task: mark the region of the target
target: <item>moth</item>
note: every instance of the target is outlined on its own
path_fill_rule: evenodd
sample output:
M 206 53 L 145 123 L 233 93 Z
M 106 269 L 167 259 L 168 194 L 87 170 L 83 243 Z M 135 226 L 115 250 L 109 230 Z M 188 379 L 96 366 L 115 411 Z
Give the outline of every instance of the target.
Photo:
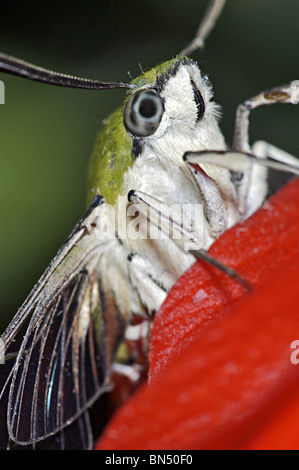
M 25 445 L 34 448 L 91 448 L 93 440 L 88 409 L 101 397 L 113 390 L 117 376 L 125 376 L 132 388 L 138 385 L 146 373 L 146 356 L 152 319 L 179 276 L 199 258 L 216 266 L 248 288 L 246 280 L 228 266 L 224 266 L 208 254 L 207 250 L 224 231 L 250 216 L 264 202 L 268 188 L 268 168 L 299 174 L 299 165 L 294 157 L 262 141 L 250 146 L 248 127 L 250 111 L 262 105 L 294 102 L 293 81 L 257 94 L 240 105 L 237 110 L 233 145 L 229 149 L 219 128 L 220 107 L 213 101 L 213 91 L 210 81 L 190 56 L 193 51 L 202 47 L 224 5 L 224 0 L 210 1 L 195 38 L 178 56 L 147 71 L 129 83 L 108 83 L 69 76 L 49 71 L 1 53 L 0 58 L 0 71 L 55 85 L 96 90 L 122 88 L 126 91 L 124 102 L 107 120 L 97 139 L 91 160 L 88 197 L 89 207 L 17 313 L 1 338 L 5 351 L 5 364 L 0 367 L 1 447 L 18 448 Z

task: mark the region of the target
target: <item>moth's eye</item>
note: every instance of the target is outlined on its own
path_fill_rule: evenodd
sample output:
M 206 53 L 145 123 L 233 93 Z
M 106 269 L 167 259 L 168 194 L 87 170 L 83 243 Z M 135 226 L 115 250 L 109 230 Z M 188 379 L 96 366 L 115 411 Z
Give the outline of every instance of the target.
M 124 115 L 124 124 L 128 131 L 137 136 L 144 137 L 152 135 L 158 128 L 164 112 L 164 106 L 162 101 L 158 94 L 155 90 L 141 90 L 130 97 L 127 104 Z

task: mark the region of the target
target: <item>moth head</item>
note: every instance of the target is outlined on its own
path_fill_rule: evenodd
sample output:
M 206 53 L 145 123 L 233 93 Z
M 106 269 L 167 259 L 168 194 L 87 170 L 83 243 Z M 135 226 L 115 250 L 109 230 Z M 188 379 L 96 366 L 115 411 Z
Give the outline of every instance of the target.
M 185 133 L 191 134 L 194 129 L 200 126 L 204 127 L 207 121 L 218 118 L 220 108 L 212 102 L 213 93 L 207 77 L 203 75 L 195 62 L 185 57 L 180 57 L 171 60 L 145 73 L 132 82 L 133 88 L 129 90 L 124 110 L 124 125 L 127 131 L 133 138 L 143 142 L 149 140 L 161 138 L 166 132 Z

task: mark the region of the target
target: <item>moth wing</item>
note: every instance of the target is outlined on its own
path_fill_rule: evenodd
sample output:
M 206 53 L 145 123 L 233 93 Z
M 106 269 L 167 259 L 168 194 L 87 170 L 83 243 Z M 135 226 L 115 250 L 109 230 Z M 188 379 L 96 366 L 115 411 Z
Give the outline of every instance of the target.
M 108 265 L 109 253 L 114 251 L 119 240 L 99 237 L 98 226 L 104 223 L 107 216 L 106 206 L 99 198 L 93 204 L 85 216 L 78 224 L 31 293 L 2 337 L 7 349 L 15 339 L 27 317 L 32 315 L 11 372 L 11 379 L 8 403 L 8 435 L 17 444 L 29 445 L 53 435 L 72 423 L 77 419 L 85 419 L 82 415 L 98 396 L 111 389 L 110 372 L 116 350 L 123 336 L 126 322 L 119 311 L 111 282 L 105 280 L 105 270 Z
M 68 426 L 64 427 L 63 429 L 47 438 L 44 439 L 26 446 L 17 444 L 15 442 L 8 438 L 5 445 L 1 446 L 1 450 L 24 450 L 24 448 L 27 450 L 91 450 L 93 447 L 93 436 L 90 421 L 89 413 L 87 410 Z

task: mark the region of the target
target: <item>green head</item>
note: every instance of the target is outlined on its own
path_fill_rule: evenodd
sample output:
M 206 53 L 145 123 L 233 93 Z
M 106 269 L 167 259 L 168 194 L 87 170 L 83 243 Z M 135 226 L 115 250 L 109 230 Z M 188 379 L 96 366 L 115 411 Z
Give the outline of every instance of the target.
M 96 194 L 101 194 L 109 204 L 114 204 L 121 190 L 124 175 L 127 171 L 134 163 L 140 152 L 143 137 L 152 133 L 149 128 L 144 135 L 140 129 L 135 132 L 134 123 L 128 124 L 130 120 L 130 116 L 126 116 L 127 126 L 124 119 L 128 102 L 138 95 L 139 90 L 160 88 L 167 78 L 175 73 L 175 70 L 183 63 L 193 63 L 190 59 L 183 57 L 177 57 L 168 61 L 158 65 L 152 69 L 142 74 L 131 82 L 133 86 L 127 93 L 122 106 L 118 109 L 104 121 L 104 126 L 97 138 L 91 160 L 89 172 L 88 187 L 88 206 Z

